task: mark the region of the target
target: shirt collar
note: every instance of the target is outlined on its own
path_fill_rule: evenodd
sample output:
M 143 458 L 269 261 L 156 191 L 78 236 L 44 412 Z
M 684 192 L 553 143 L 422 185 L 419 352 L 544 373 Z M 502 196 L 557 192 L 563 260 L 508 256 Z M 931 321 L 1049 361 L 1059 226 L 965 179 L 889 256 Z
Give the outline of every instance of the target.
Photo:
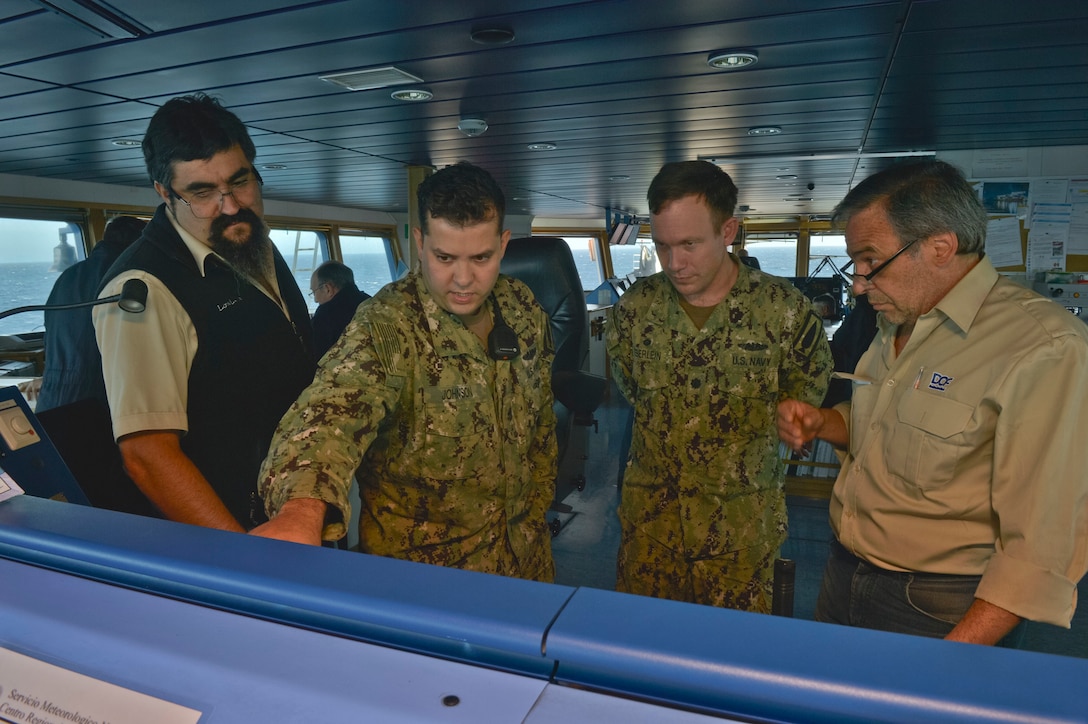
M 966 334 L 997 280 L 999 275 L 987 257 L 983 256 L 975 266 L 935 305 L 934 310 L 943 314 Z
M 167 212 L 166 215 L 169 221 L 193 257 L 201 276 L 206 276 L 205 265 L 208 257 L 213 256 L 218 257 L 222 262 L 227 263 L 207 245 L 185 230 L 177 221 L 172 213 Z
M 983 256 L 976 265 L 947 292 L 930 311 L 920 317 L 919 322 L 936 318 L 945 318 L 954 323 L 963 335 L 967 333 L 999 276 L 988 258 Z M 885 342 L 895 336 L 898 326 L 888 322 L 883 315 L 878 315 L 877 322 L 881 337 Z

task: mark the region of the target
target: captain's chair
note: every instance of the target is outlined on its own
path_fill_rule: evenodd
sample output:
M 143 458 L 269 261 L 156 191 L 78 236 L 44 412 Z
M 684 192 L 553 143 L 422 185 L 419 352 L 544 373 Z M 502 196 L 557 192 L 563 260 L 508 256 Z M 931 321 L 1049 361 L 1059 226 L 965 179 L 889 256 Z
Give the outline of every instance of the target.
M 581 371 L 588 354 L 589 335 L 586 302 L 582 285 L 570 248 L 563 239 L 555 237 L 530 237 L 510 240 L 501 264 L 501 272 L 520 280 L 529 286 L 538 301 L 550 318 L 555 349 L 552 384 L 556 402 L 557 432 L 560 466 L 562 470 L 573 423 L 592 424 L 593 413 L 602 401 L 606 386 L 606 379 Z

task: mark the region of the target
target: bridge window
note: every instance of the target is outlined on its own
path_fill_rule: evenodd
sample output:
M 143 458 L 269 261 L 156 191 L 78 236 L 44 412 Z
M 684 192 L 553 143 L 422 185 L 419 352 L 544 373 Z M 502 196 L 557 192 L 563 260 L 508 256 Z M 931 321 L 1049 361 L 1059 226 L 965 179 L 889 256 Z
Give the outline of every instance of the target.
M 25 215 L 7 210 L 5 215 L 0 215 L 0 310 L 45 303 L 56 280 L 63 270 L 86 257 L 86 248 L 82 226 L 82 216 L 71 212 L 29 209 Z M 9 335 L 44 331 L 44 316 L 42 312 L 27 312 L 0 320 L 0 334 Z
M 759 262 L 761 271 L 774 275 L 784 277 L 796 277 L 797 261 L 797 234 L 785 232 L 772 232 L 770 233 L 748 233 L 745 238 L 745 247 L 748 251 L 750 256 L 755 257 Z
M 317 304 L 309 295 L 305 294 L 310 287 L 310 278 L 314 269 L 329 257 L 327 236 L 324 232 L 313 230 L 273 228 L 270 232 L 270 237 L 292 271 L 295 280 L 304 294 L 311 313 L 316 310 Z
M 640 236 L 633 245 L 617 245 L 609 247 L 615 277 L 622 279 L 633 273 L 637 277 L 649 276 L 660 271 L 660 264 L 652 240 L 649 236 Z
M 599 249 L 600 241 L 597 236 L 561 236 L 570 247 L 581 282 L 583 290 L 587 292 L 597 288 L 603 280 L 603 273 Z
M 407 272 L 407 268 L 394 253 L 394 246 L 389 236 L 376 234 L 372 232 L 340 230 L 339 238 L 343 262 L 352 269 L 357 287 L 372 296 L 385 285 Z

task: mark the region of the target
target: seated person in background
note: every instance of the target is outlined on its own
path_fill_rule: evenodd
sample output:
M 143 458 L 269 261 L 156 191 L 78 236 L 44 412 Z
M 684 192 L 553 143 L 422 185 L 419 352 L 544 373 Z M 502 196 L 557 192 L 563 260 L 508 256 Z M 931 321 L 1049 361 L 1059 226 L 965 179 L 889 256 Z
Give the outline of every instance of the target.
M 1000 276 L 983 253 L 988 218 L 975 191 L 957 168 L 939 161 L 894 166 L 870 177 L 850 191 L 833 213 L 845 225 L 846 249 L 855 266 L 853 291 L 866 294 L 878 315 L 879 331 L 855 369 L 869 384 L 856 384 L 851 400 L 820 410 L 798 400 L 785 400 L 778 408 L 780 438 L 795 451 L 817 436 L 847 451 L 829 502 L 834 537 L 814 615 L 820 621 L 982 644 L 1016 643 L 1024 618 L 1069 627 L 1077 602 L 1077 584 L 1088 566 L 1088 405 L 1088 327 L 1062 307 Z
M 812 301 L 813 306 L 818 316 L 823 320 L 835 320 L 837 309 L 837 304 L 835 298 L 829 294 L 819 294 Z
M 419 226 L 413 229 L 420 269 L 385 287 L 360 307 L 338 343 L 323 358 L 315 379 L 283 418 L 261 472 L 259 487 L 271 521 L 252 533 L 311 545 L 343 536 L 351 511 L 347 496 L 355 473 L 363 506 L 358 518 L 361 552 L 542 581 L 554 580 L 551 537 L 545 516 L 554 495 L 557 449 L 550 375 L 553 357 L 550 321 L 524 283 L 498 273 L 511 232 L 503 229 L 505 204 L 501 189 L 487 171 L 463 162 L 437 171 L 418 187 Z
M 106 405 L 106 392 L 102 376 L 101 358 L 95 338 L 91 308 L 44 311 L 46 360 L 36 404 L 36 411 L 43 411 L 88 398 L 96 398 Z M 47 301 L 47 306 L 93 301 L 106 272 L 123 251 L 139 238 L 146 224 L 143 220 L 130 216 L 118 216 L 108 223 L 101 239 L 85 260 L 71 266 L 58 276 Z
M 757 258 L 749 255 L 749 253 L 745 247 L 742 246 L 737 249 L 736 254 L 740 261 L 747 266 L 754 269 L 761 269 L 760 264 Z
M 310 284 L 311 294 L 319 306 L 312 318 L 315 354 L 318 359 L 337 341 L 352 318 L 358 305 L 371 297 L 356 286 L 352 269 L 339 261 L 327 261 L 320 265 L 312 274 Z

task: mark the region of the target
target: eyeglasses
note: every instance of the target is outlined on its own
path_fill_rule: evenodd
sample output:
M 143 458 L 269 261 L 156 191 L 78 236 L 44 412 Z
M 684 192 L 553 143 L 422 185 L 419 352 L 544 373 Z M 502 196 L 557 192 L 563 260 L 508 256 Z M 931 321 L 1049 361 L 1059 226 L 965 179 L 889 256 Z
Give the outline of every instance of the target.
M 329 283 L 323 283 L 314 288 L 309 289 L 309 295 L 313 298 L 315 298 L 317 292 L 327 285 Z
M 196 218 L 211 218 L 217 215 L 221 209 L 226 196 L 231 196 L 239 207 L 248 207 L 256 200 L 258 190 L 263 184 L 263 180 L 254 168 L 251 174 L 229 183 L 227 192 L 214 188 L 201 189 L 192 193 L 189 199 L 184 198 L 170 187 L 168 187 L 172 195 L 186 205 Z
M 883 262 L 874 267 L 867 274 L 847 271 L 855 263 L 852 259 L 840 269 L 840 272 L 852 282 L 861 280 L 867 283 L 871 283 L 874 277 L 878 274 L 894 261 L 900 255 L 921 239 L 916 238 L 897 250 L 893 255 Z

